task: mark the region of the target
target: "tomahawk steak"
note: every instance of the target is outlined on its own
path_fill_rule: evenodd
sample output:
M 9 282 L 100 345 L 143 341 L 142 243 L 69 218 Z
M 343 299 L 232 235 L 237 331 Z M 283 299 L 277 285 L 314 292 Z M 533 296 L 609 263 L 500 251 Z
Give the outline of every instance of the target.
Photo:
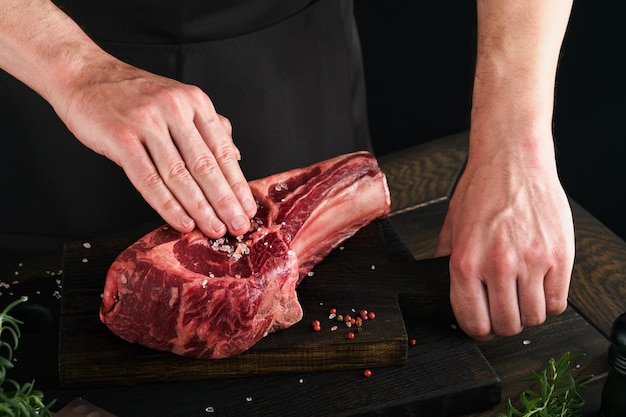
M 250 182 L 250 186 L 258 204 L 257 214 L 251 221 L 251 228 L 244 236 L 210 239 L 197 230 L 185 235 L 165 225 L 147 234 L 121 253 L 112 264 L 107 274 L 100 314 L 101 319 L 113 333 L 126 340 L 156 349 L 196 358 L 223 358 L 238 354 L 248 349 L 269 333 L 288 327 L 299 321 L 303 314 L 296 292 L 296 287 L 312 268 L 340 243 L 373 220 L 387 216 L 390 208 L 390 199 L 385 177 L 372 154 L 365 152 L 358 152 L 337 157 L 305 168 L 293 170 Z

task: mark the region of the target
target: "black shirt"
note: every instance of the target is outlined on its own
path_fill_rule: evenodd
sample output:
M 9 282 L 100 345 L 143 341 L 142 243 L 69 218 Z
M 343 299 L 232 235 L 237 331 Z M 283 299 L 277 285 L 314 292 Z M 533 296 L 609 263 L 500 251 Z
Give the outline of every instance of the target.
M 229 118 L 233 126 L 233 138 L 242 155 L 241 167 L 247 178 L 252 179 L 303 166 L 343 153 L 370 148 L 366 117 L 364 87 L 359 48 L 350 0 L 249 0 L 144 1 L 134 0 L 64 0 L 62 6 L 104 49 L 131 64 L 202 88 L 210 97 L 218 112 Z M 60 242 L 69 238 L 91 238 L 113 233 L 123 233 L 142 224 L 160 221 L 159 216 L 143 199 L 130 183 L 120 167 L 82 145 L 68 130 L 45 101 L 31 90 L 9 75 L 0 71 L 0 250 L 26 242 Z
M 54 2 L 73 18 L 89 35 L 96 39 L 110 41 L 152 43 L 190 43 L 222 39 L 252 32 L 270 26 L 295 14 L 312 4 L 315 0 L 55 0 Z

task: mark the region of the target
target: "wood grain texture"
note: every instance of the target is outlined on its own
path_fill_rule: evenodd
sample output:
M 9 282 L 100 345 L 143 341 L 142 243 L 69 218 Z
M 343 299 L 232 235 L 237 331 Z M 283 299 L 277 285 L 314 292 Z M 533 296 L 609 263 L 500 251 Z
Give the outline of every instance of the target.
M 587 212 L 577 203 L 572 203 L 574 217 L 576 238 L 576 257 L 570 292 L 570 303 L 608 339 L 614 319 L 626 311 L 626 243 Z
M 361 369 L 321 372 L 297 372 L 278 375 L 143 384 L 127 386 L 61 389 L 43 385 L 46 398 L 58 398 L 58 408 L 76 396 L 82 396 L 114 412 L 121 417 L 141 415 L 168 416 L 194 416 L 281 415 L 285 416 L 352 415 L 368 416 L 389 415 L 453 415 L 492 417 L 506 408 L 497 400 L 515 399 L 528 387 L 523 380 L 531 369 L 542 370 L 550 357 L 559 357 L 566 351 L 586 354 L 577 375 L 595 374 L 593 382 L 583 394 L 588 404 L 584 417 L 598 416 L 600 392 L 608 367 L 606 360 L 608 342 L 605 336 L 613 320 L 622 310 L 625 297 L 622 281 L 626 251 L 624 243 L 577 204 L 573 203 L 576 232 L 577 256 L 570 293 L 570 307 L 565 313 L 548 319 L 545 324 L 524 330 L 520 335 L 476 344 L 440 321 L 419 317 L 430 310 L 411 307 L 419 303 L 406 296 L 398 297 L 408 337 L 418 337 L 419 346 L 409 348 L 406 366 L 375 368 L 372 378 L 363 378 Z M 445 138 L 392 155 L 393 159 L 384 158 L 381 162 L 390 181 L 394 213 L 389 219 L 399 238 L 391 247 L 396 262 L 406 261 L 408 256 L 430 257 L 447 207 L 448 188 L 462 168 L 465 156 L 455 138 Z M 16 368 L 20 380 L 36 379 L 38 384 L 56 378 L 55 366 L 37 368 L 42 352 L 56 351 L 55 332 L 45 332 L 43 338 L 35 334 L 27 334 L 18 352 L 21 365 Z M 11 273 L 24 258 L 4 257 L 0 254 Z M 438 167 L 433 164 L 434 173 L 425 167 L 434 160 L 451 166 Z M 76 267 L 92 268 L 88 254 L 86 264 L 78 257 Z M 493 369 L 485 367 L 471 368 L 486 359 Z M 205 413 L 206 407 L 214 407 L 214 413 Z M 473 381 L 465 380 L 465 374 L 472 375 Z M 86 305 L 79 297 L 75 302 L 79 305 Z M 41 272 L 46 283 L 52 279 Z M 432 378 L 447 374 L 447 379 Z M 450 159 L 450 153 L 462 153 Z M 441 347 L 442 340 L 447 343 L 447 348 Z M 45 271 L 38 262 L 36 269 Z M 32 301 L 44 297 L 43 292 Z
M 626 244 L 579 205 L 572 201 L 576 238 L 576 256 L 569 296 L 570 307 L 564 314 L 550 318 L 542 325 L 524 330 L 520 335 L 509 338 L 498 338 L 478 345 L 480 349 L 502 379 L 502 398 L 515 400 L 528 387 L 524 380 L 531 369 L 538 370 L 544 368 L 551 357 L 558 358 L 567 351 L 586 355 L 577 371 L 578 375 L 595 375 L 588 391 L 582 392 L 588 404 L 584 416 L 595 416 L 599 405 L 599 394 L 608 369 L 606 355 L 609 344 L 607 337 L 614 319 L 626 309 L 626 289 L 623 270 L 626 270 Z M 392 199 L 400 203 L 394 206 L 390 221 L 415 258 L 427 258 L 433 254 L 437 244 L 438 234 L 444 220 L 451 191 L 456 178 L 452 173 L 461 174 L 465 158 L 466 148 L 460 134 L 420 146 L 396 153 L 381 162 L 388 176 L 399 183 L 391 188 Z M 442 170 L 428 171 L 425 161 L 430 159 L 445 161 L 448 166 Z M 502 404 L 489 410 L 466 416 L 492 416 L 505 409 Z M 452 152 L 459 152 L 453 157 L 445 158 Z
M 189 359 L 127 343 L 111 334 L 99 321 L 97 315 L 104 276 L 114 256 L 129 243 L 129 239 L 97 241 L 85 248 L 80 242 L 67 245 L 61 318 L 59 368 L 61 383 L 66 387 L 209 379 L 270 374 L 372 368 L 407 365 L 408 339 L 404 318 L 450 323 L 447 259 L 434 259 L 421 262 L 391 262 L 388 251 L 397 251 L 398 243 L 390 236 L 386 248 L 380 226 L 388 222 L 378 222 L 363 229 L 326 258 L 300 286 L 298 292 L 305 314 L 303 320 L 289 329 L 269 335 L 244 354 L 222 360 L 205 360 Z M 429 345 L 421 345 L 413 350 L 421 351 L 424 360 L 433 363 L 421 363 L 433 378 L 449 379 L 449 375 L 439 375 L 438 364 L 430 359 L 440 347 L 459 345 L 456 354 L 472 355 L 474 366 L 481 375 L 490 368 L 475 346 L 458 332 L 453 338 L 434 334 Z M 361 308 L 375 311 L 377 319 L 366 321 L 354 340 L 347 339 L 348 327 L 327 318 L 330 306 L 349 314 L 358 314 Z M 313 332 L 310 323 L 315 319 L 321 320 L 323 332 Z M 457 389 L 452 383 L 450 392 L 463 392 L 467 388 Z M 404 375 L 410 368 L 401 367 L 397 375 Z M 494 384 L 497 378 L 492 372 L 488 383 Z M 329 330 L 332 325 L 339 325 L 336 331 Z M 387 236 L 392 230 L 386 226 Z
M 586 356 L 578 361 L 571 374 L 577 377 L 591 375 L 595 376 L 590 385 L 592 389 L 581 393 L 590 404 L 595 404 L 599 398 L 592 398 L 599 393 L 597 388 L 602 386 L 607 371 L 606 354 L 609 344 L 599 333 L 572 308 L 568 308 L 565 313 L 548 319 L 543 325 L 525 329 L 521 334 L 507 338 L 499 338 L 477 345 L 501 377 L 502 383 L 502 403 L 488 410 L 468 415 L 479 417 L 493 416 L 506 410 L 506 402 L 509 398 L 520 408 L 519 395 L 528 388 L 537 389 L 537 387 L 529 385 L 525 380 L 530 374 L 530 370 L 540 371 L 546 367 L 550 358 L 559 359 L 564 353 L 569 352 L 573 355 L 582 354 Z M 588 408 L 589 415 L 594 415 L 594 410 Z
M 374 263 L 382 264 L 386 262 L 382 236 L 377 225 L 373 225 L 345 243 L 345 250 L 339 250 L 314 270 L 316 275 L 301 285 L 299 298 L 305 312 L 303 320 L 286 331 L 270 334 L 245 353 L 224 360 L 201 360 L 185 358 L 166 352 L 161 352 L 125 342 L 112 334 L 99 322 L 98 315 L 101 300 L 100 296 L 107 270 L 113 259 L 128 243 L 128 239 L 92 242 L 89 248 L 68 244 L 65 255 L 63 299 L 61 313 L 60 374 L 63 385 L 136 383 L 149 381 L 188 380 L 299 371 L 350 369 L 361 367 L 400 365 L 406 362 L 407 349 L 406 334 L 399 306 L 389 291 L 382 298 L 376 294 L 385 294 L 385 281 L 380 279 L 371 268 Z M 337 332 L 330 332 L 327 324 L 324 332 L 313 332 L 310 323 L 315 319 L 327 318 L 329 305 L 338 309 L 367 308 L 378 310 L 379 318 L 366 324 L 356 340 L 348 340 L 345 324 Z
M 392 212 L 396 213 L 418 207 L 449 198 L 466 159 L 468 147 L 468 135 L 464 132 L 393 153 L 381 157 L 379 162 L 388 179 L 392 204 Z
M 308 417 L 331 416 L 450 416 L 474 410 L 486 409 L 500 400 L 500 382 L 490 367 L 476 366 L 477 360 L 482 360 L 471 340 L 459 336 L 459 332 L 446 325 L 421 321 L 407 321 L 407 332 L 418 339 L 418 344 L 409 349 L 407 365 L 400 367 L 375 368 L 370 378 L 364 378 L 362 369 L 247 377 L 187 382 L 172 382 L 92 389 L 84 388 L 51 393 L 63 403 L 78 393 L 96 404 L 103 405 L 120 417 L 143 415 L 177 417 L 202 416 L 281 416 Z

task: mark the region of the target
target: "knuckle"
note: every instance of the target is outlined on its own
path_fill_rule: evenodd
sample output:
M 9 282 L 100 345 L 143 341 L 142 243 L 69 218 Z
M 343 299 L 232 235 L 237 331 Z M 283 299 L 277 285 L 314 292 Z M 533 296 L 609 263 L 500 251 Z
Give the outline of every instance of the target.
M 477 338 L 485 338 L 491 335 L 491 330 L 492 332 L 491 326 L 487 323 L 480 323 L 474 322 L 476 323 L 468 323 L 464 326 L 464 330 L 470 337 Z
M 203 90 L 197 86 L 190 84 L 184 84 L 183 87 L 184 91 L 191 97 L 197 100 L 205 100 L 207 97 Z
M 161 207 L 163 211 L 167 213 L 172 212 L 179 210 L 181 206 L 177 200 L 173 198 L 169 198 L 162 202 Z
M 232 134 L 232 124 L 228 118 L 222 115 L 219 115 L 218 113 L 218 117 L 222 126 L 226 130 L 228 134 Z
M 236 162 L 237 158 L 231 141 L 227 143 L 224 143 L 216 147 L 214 152 L 217 159 L 222 163 L 227 163 Z
M 118 147 L 128 149 L 126 148 L 132 147 L 141 142 L 142 136 L 139 130 L 131 124 L 124 122 L 120 122 L 111 125 L 111 133 L 116 142 L 121 146 Z
M 479 266 L 477 258 L 473 256 L 465 256 L 461 254 L 460 256 L 456 253 L 453 252 L 450 258 L 449 266 L 450 270 L 450 273 L 458 277 L 474 276 L 478 275 Z
M 552 258 L 556 265 L 568 263 L 572 258 L 573 260 L 575 250 L 573 246 L 571 248 L 564 244 L 557 244 L 552 249 Z
M 142 100 L 134 105 L 131 109 L 128 110 L 127 116 L 129 123 L 126 129 L 135 130 L 137 129 L 133 126 L 147 126 L 154 125 L 158 119 L 158 114 L 160 113 L 156 100 Z
M 143 177 L 141 184 L 143 188 L 149 192 L 154 189 L 162 185 L 163 184 L 163 180 L 159 174 L 158 172 L 153 172 Z
M 217 199 L 215 203 L 215 207 L 219 210 L 220 209 L 224 209 L 232 207 L 238 203 L 234 195 L 230 194 L 226 194 L 221 196 Z
M 522 332 L 522 327 L 520 326 L 516 326 L 508 325 L 497 329 L 495 333 L 500 336 L 507 337 L 514 336 Z
M 167 180 L 170 181 L 179 182 L 183 182 L 189 179 L 190 174 L 184 162 L 178 161 L 169 167 Z
M 202 89 L 197 86 L 188 84 L 184 84 L 180 90 L 176 89 L 177 93 L 183 93 L 180 95 L 184 96 L 186 100 L 192 103 L 196 106 L 201 106 L 201 107 L 209 109 L 212 114 L 214 112 L 214 108 L 210 99 L 207 95 Z M 180 100 L 179 94 L 175 98 L 178 100 Z
M 215 159 L 212 155 L 208 154 L 202 154 L 196 158 L 194 162 L 191 164 L 190 169 L 192 173 L 195 177 L 208 177 L 212 176 L 217 172 L 218 168 Z
M 546 301 L 546 309 L 547 313 L 553 315 L 557 315 L 562 313 L 566 310 L 567 306 L 567 300 L 563 300 L 561 297 L 555 298 L 549 297 Z
M 182 98 L 180 92 L 179 88 L 167 86 L 160 89 L 159 94 L 159 101 L 164 103 L 172 109 L 177 109 L 181 107 Z
M 232 190 L 237 194 L 237 193 L 247 191 L 249 186 L 247 182 L 244 180 L 240 180 L 242 181 L 234 181 L 231 185 Z
M 527 315 L 522 318 L 522 322 L 523 326 L 528 327 L 536 326 L 541 324 L 545 321 L 545 317 L 541 317 L 538 315 Z

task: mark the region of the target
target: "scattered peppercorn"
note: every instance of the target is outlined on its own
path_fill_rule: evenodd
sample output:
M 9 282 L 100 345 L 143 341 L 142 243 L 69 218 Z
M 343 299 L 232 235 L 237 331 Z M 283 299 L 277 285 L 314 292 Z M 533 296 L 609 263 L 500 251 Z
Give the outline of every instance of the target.
M 409 343 L 411 346 L 415 346 L 417 342 L 416 339 L 412 338 L 413 339 L 410 339 Z
M 349 340 L 350 339 L 351 340 L 355 338 L 355 334 L 352 332 L 348 332 L 347 336 Z
M 368 378 L 372 376 L 372 371 L 368 369 L 366 369 L 363 373 L 364 377 Z

